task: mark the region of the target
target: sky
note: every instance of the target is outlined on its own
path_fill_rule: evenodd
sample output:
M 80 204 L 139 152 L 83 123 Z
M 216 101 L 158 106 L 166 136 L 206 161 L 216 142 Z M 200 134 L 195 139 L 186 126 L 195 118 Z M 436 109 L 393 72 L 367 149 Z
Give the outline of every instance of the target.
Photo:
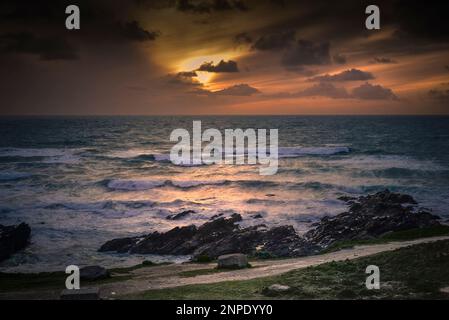
M 0 5 L 0 115 L 195 115 L 218 114 L 231 115 L 308 114 L 449 114 L 449 1 L 415 1 L 395 0 L 370 2 L 366 1 L 212 0 L 140 0 L 20 1 L 3 0 Z M 65 7 L 70 4 L 78 4 L 81 14 L 81 30 L 67 30 Z M 380 30 L 367 30 L 365 26 L 365 7 L 374 3 L 380 8 Z

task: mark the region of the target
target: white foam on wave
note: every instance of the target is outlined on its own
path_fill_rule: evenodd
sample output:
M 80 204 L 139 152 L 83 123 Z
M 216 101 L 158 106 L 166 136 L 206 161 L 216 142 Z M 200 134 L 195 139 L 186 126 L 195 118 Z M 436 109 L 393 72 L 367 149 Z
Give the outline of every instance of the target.
M 125 179 L 115 179 L 107 182 L 107 187 L 114 190 L 135 191 L 139 191 L 152 189 L 161 187 L 166 186 L 172 186 L 180 188 L 189 188 L 202 186 L 213 185 L 221 185 L 227 182 L 224 180 L 213 180 L 209 181 L 199 180 L 147 180 L 139 179 L 141 180 Z
M 350 148 L 345 146 L 325 146 L 323 147 L 279 147 L 278 152 L 280 158 L 298 157 L 301 156 L 314 155 L 319 156 L 332 155 L 346 153 L 350 153 Z

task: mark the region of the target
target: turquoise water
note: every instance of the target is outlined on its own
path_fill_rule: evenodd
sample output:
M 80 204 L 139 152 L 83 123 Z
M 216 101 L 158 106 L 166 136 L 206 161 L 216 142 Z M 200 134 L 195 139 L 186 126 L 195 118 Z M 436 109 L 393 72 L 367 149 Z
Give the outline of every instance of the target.
M 0 118 L 0 224 L 13 224 L 24 221 L 31 225 L 33 231 L 31 247 L 0 265 L 0 270 L 19 271 L 62 270 L 68 264 L 102 264 L 108 266 L 119 266 L 137 263 L 146 257 L 97 253 L 96 249 L 105 241 L 117 237 L 166 230 L 178 225 L 201 224 L 217 214 L 229 215 L 236 211 L 243 216 L 243 225 L 263 224 L 270 225 L 292 224 L 300 234 L 308 229 L 311 223 L 324 216 L 337 214 L 345 209 L 344 204 L 335 199 L 341 195 L 359 195 L 387 189 L 411 194 L 425 207 L 442 216 L 448 216 L 449 192 L 449 117 L 361 117 L 357 116 L 319 117 L 168 117 L 92 117 Z M 175 166 L 167 160 L 172 145 L 168 137 L 174 128 L 192 129 L 192 120 L 202 120 L 203 129 L 250 128 L 279 129 L 279 172 L 272 176 L 260 176 L 256 165 L 233 165 Z M 185 220 L 173 221 L 165 218 L 184 210 L 195 210 Z M 189 257 L 151 257 L 155 260 L 184 260 Z M 263 218 L 253 219 L 259 213 Z

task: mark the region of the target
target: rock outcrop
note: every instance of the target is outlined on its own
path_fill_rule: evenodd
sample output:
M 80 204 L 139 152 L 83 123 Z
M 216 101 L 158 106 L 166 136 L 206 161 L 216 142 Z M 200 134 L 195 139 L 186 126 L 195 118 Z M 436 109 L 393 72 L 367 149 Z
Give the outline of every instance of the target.
M 267 251 L 273 256 L 284 257 L 310 254 L 312 249 L 296 233 L 292 226 L 282 226 L 268 229 L 263 225 L 241 229 L 237 223 L 243 219 L 240 214 L 233 214 L 230 218 L 221 217 L 197 227 L 193 225 L 175 228 L 165 233 L 154 232 L 146 236 L 116 239 L 107 242 L 98 250 L 102 252 L 113 251 L 121 253 L 161 254 L 180 255 L 207 256 L 211 258 L 216 258 L 221 255 L 239 252 L 253 255 L 260 251 Z
M 340 241 L 376 238 L 388 232 L 435 226 L 439 224 L 437 216 L 425 211 L 416 210 L 416 202 L 411 196 L 395 193 L 386 190 L 375 194 L 354 198 L 344 198 L 340 199 L 348 202 L 349 210 L 333 217 L 325 217 L 313 225 L 311 229 L 302 237 L 298 235 L 292 226 L 279 226 L 269 229 L 264 224 L 242 229 L 238 224 L 243 218 L 238 214 L 233 214 L 230 218 L 219 217 L 198 227 L 192 225 L 181 227 L 177 227 L 165 233 L 154 232 L 144 236 L 116 239 L 107 242 L 98 250 L 104 252 L 109 251 L 148 254 L 160 254 L 206 256 L 212 258 L 236 252 L 244 254 L 267 257 L 291 257 L 315 254 Z
M 31 232 L 31 229 L 28 224 L 24 223 L 14 226 L 6 226 L 0 225 L 0 261 L 6 260 L 8 258 L 13 254 L 18 251 L 24 248 L 28 245 Z
M 438 217 L 428 212 L 415 210 L 416 201 L 411 196 L 395 193 L 386 190 L 373 195 L 363 196 L 356 199 L 345 199 L 349 205 L 349 210 L 334 217 L 325 217 L 319 222 L 313 225 L 313 229 L 307 232 L 304 236 L 307 241 L 324 249 L 337 241 L 369 239 L 377 238 L 386 233 L 416 228 L 421 228 L 434 226 L 439 224 Z

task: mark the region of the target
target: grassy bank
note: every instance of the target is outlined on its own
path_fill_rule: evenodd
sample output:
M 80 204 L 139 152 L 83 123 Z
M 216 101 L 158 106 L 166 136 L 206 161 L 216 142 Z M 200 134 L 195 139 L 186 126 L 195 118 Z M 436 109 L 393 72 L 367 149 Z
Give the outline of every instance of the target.
M 59 289 L 65 288 L 65 281 L 68 275 L 63 272 L 53 272 L 31 273 L 0 273 L 0 293 L 4 293 L 10 291 L 44 290 Z M 131 278 L 127 273 L 138 269 L 170 264 L 166 263 L 157 264 L 150 261 L 144 261 L 143 263 L 130 267 L 109 269 L 110 273 L 114 275 L 110 278 L 96 281 L 90 281 L 86 283 L 89 285 L 98 285 L 110 282 L 114 282 L 127 280 Z
M 274 297 L 280 299 L 449 299 L 449 294 L 441 292 L 441 288 L 449 286 L 449 240 L 417 245 L 390 252 L 381 253 L 373 256 L 340 262 L 333 262 L 313 267 L 295 270 L 278 276 L 242 281 L 234 281 L 200 285 L 192 285 L 166 289 L 147 291 L 141 294 L 130 296 L 126 298 L 152 299 L 264 299 L 268 298 L 261 293 L 263 288 L 276 283 L 290 286 L 292 290 Z M 365 289 L 366 267 L 373 264 L 380 268 L 381 290 L 369 290 Z

